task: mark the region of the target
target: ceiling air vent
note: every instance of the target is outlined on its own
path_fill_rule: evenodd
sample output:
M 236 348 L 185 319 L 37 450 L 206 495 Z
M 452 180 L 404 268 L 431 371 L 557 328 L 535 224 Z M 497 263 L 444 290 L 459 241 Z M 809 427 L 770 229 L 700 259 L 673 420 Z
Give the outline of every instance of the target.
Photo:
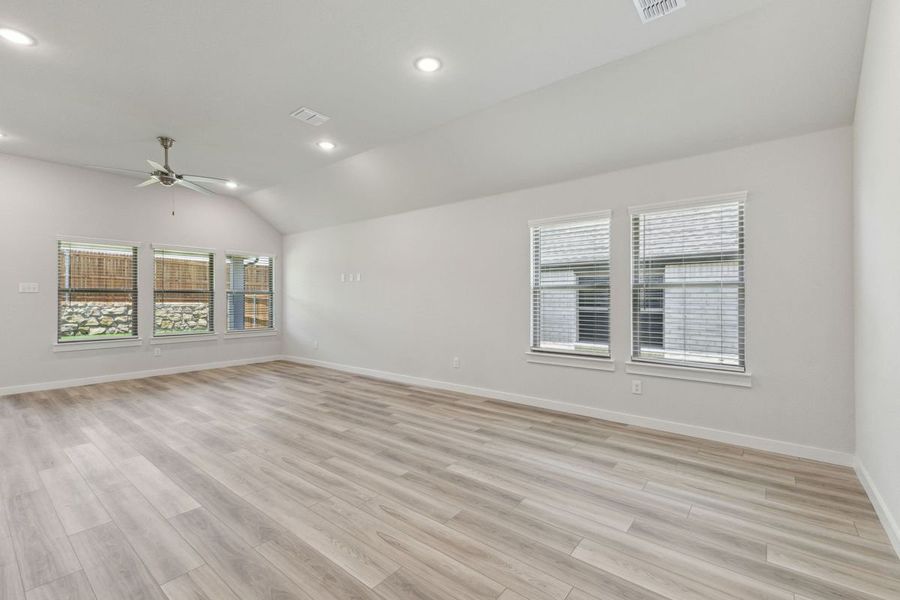
M 635 6 L 643 23 L 647 23 L 667 15 L 674 11 L 684 7 L 686 4 L 686 0 L 634 0 Z
M 331 118 L 327 116 L 306 107 L 302 107 L 291 113 L 290 116 L 303 122 L 313 126 L 318 126 L 328 121 Z

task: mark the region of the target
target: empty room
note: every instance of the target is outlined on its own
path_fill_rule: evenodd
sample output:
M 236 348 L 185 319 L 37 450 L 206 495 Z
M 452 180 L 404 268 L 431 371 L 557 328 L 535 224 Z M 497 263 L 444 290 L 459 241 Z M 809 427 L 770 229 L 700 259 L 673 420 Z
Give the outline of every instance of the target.
M 3 0 L 0 14 L 0 600 L 900 600 L 900 0 L 163 0 Z

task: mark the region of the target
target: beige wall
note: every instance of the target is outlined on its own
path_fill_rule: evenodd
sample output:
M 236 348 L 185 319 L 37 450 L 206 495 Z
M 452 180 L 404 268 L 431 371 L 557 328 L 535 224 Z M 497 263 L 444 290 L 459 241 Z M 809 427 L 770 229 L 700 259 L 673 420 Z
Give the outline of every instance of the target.
M 873 3 L 856 116 L 854 198 L 856 423 L 857 453 L 861 473 L 896 547 L 900 552 L 900 406 L 900 355 L 897 350 L 900 337 L 900 180 L 900 4 L 894 0 L 877 0 Z
M 286 353 L 297 356 L 482 389 L 557 402 L 553 405 L 600 415 L 628 415 L 641 423 L 846 462 L 853 450 L 851 239 L 851 129 L 845 128 L 669 162 L 285 237 L 286 305 Z M 624 372 L 630 345 L 628 206 L 748 190 L 746 225 L 748 363 L 754 379 L 751 389 L 634 375 Z M 524 356 L 529 344 L 529 220 L 612 208 L 612 349 L 615 373 L 527 363 Z M 340 273 L 361 273 L 361 282 L 341 283 Z M 643 379 L 643 395 L 630 394 L 631 379 Z M 452 368 L 453 357 L 460 357 L 460 369 Z
M 100 172 L 0 154 L 0 181 L 2 185 L 0 217 L 0 307 L 9 318 L 3 319 L 0 331 L 0 394 L 25 387 L 156 370 L 177 369 L 193 365 L 238 361 L 280 354 L 282 341 L 277 337 L 202 341 L 160 345 L 161 356 L 155 358 L 148 340 L 152 325 L 152 254 L 150 245 L 156 243 L 216 249 L 216 330 L 224 331 L 224 250 L 281 254 L 281 235 L 236 199 L 222 196 L 206 197 L 193 192 L 152 188 L 134 189 L 135 180 Z M 71 352 L 52 352 L 56 336 L 56 240 L 59 235 L 112 239 L 144 243 L 139 261 L 140 323 L 143 346 Z M 18 294 L 18 282 L 39 282 L 39 294 Z M 176 215 L 171 216 L 173 198 Z

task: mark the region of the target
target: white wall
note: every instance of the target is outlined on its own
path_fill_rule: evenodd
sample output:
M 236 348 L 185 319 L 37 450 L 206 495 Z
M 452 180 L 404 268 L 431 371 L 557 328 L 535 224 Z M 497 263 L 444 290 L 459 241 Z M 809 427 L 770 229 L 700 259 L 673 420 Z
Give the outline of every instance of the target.
M 190 365 L 245 360 L 281 353 L 281 337 L 234 339 L 160 345 L 162 356 L 154 358 L 148 340 L 152 325 L 152 257 L 149 244 L 162 243 L 209 248 L 217 250 L 216 330 L 224 331 L 224 250 L 281 254 L 281 235 L 238 200 L 223 196 L 208 197 L 192 192 L 152 188 L 134 189 L 135 180 L 95 171 L 0 154 L 0 307 L 4 313 L 0 330 L 0 394 L 25 386 L 151 370 L 176 369 Z M 144 346 L 55 353 L 51 350 L 56 338 L 56 238 L 62 235 L 144 242 L 140 262 L 140 334 L 145 340 Z M 18 282 L 39 282 L 39 294 L 18 294 Z M 171 215 L 173 196 L 177 214 Z
M 853 394 L 851 256 L 851 129 L 845 128 L 664 163 L 285 237 L 286 303 L 286 354 L 562 402 L 581 412 L 611 411 L 666 421 L 640 422 L 750 443 L 754 440 L 719 435 L 724 431 L 788 443 L 758 445 L 846 461 L 853 450 Z M 627 206 L 747 190 L 747 302 L 748 360 L 754 383 L 752 389 L 644 376 L 644 395 L 632 395 L 624 363 L 629 358 L 630 310 Z M 613 210 L 612 342 L 617 368 L 613 373 L 525 363 L 529 340 L 529 220 L 608 208 Z M 361 272 L 361 282 L 341 283 L 340 272 Z M 453 356 L 461 357 L 461 369 L 452 369 Z
M 873 3 L 856 115 L 854 209 L 855 290 L 856 436 L 860 471 L 896 547 L 900 551 L 900 376 L 900 358 L 897 341 L 900 337 L 900 187 L 900 4 L 894 0 L 877 0 Z

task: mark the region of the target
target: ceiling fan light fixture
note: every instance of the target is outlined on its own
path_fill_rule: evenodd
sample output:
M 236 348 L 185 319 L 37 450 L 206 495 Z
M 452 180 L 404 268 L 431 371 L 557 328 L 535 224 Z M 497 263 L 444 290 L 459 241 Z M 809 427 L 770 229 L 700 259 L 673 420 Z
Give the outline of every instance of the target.
M 0 28 L 0 37 L 13 44 L 24 46 L 32 46 L 36 45 L 36 39 L 18 30 L 2 27 L 4 28 Z
M 322 150 L 327 151 L 331 151 L 335 149 L 337 145 L 333 142 L 328 140 L 324 140 L 317 142 L 317 146 Z

